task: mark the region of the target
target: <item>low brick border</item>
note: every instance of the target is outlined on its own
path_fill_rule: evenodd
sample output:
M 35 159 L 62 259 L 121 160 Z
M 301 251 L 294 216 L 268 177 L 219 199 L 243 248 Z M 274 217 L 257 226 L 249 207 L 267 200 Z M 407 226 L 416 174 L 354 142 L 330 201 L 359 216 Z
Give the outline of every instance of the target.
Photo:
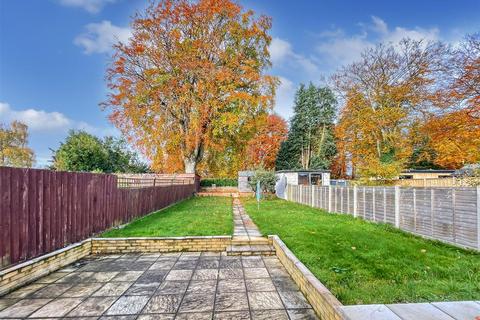
M 341 310 L 342 304 L 311 272 L 292 252 L 277 235 L 269 235 L 276 252 L 276 255 L 300 289 L 300 290 L 307 299 L 321 320 L 336 320 L 345 319 L 345 318 Z
M 188 237 L 145 237 L 123 238 L 91 238 L 92 246 L 91 250 L 92 254 L 125 253 L 146 252 L 144 253 L 161 252 L 182 252 L 187 251 L 191 252 L 206 251 L 226 251 L 227 247 L 231 244 L 232 236 L 190 236 Z
M 66 247 L 13 266 L 0 271 L 0 296 L 12 291 L 22 286 L 32 282 L 80 259 L 91 254 L 91 242 L 89 238 L 78 243 L 73 244 Z
M 30 283 L 78 260 L 91 254 L 145 253 L 162 252 L 177 252 L 226 251 L 227 247 L 231 245 L 232 236 L 192 236 L 188 237 L 146 237 L 124 238 L 90 238 L 63 248 L 27 261 L 7 268 L 0 271 L 0 297 L 20 287 Z

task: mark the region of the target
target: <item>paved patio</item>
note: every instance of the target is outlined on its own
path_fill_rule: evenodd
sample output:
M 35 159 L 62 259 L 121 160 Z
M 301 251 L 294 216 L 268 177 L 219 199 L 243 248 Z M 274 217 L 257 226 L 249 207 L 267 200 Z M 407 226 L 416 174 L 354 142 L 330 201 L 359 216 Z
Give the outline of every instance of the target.
M 82 319 L 121 319 L 126 320 L 137 319 L 141 320 L 154 319 L 316 319 L 313 310 L 276 256 L 228 256 L 219 253 L 205 252 L 203 253 L 186 253 L 91 256 L 0 298 L 0 319 L 48 318 L 53 319 L 67 318 Z

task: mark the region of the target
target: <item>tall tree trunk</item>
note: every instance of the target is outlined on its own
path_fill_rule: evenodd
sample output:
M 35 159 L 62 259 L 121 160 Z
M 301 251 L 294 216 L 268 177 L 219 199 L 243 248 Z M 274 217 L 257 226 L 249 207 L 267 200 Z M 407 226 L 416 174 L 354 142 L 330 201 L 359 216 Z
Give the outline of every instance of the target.
M 185 158 L 184 161 L 185 173 L 196 173 L 196 167 L 197 163 L 196 159 L 189 158 Z

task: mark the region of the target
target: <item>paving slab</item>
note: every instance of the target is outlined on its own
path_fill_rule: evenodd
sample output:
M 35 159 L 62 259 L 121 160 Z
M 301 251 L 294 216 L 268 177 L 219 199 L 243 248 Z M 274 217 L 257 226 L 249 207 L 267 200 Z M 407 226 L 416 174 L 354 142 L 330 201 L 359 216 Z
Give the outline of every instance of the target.
M 420 319 L 427 320 L 452 320 L 454 319 L 433 305 L 429 303 L 408 303 L 404 304 L 391 304 L 386 306 L 391 310 L 403 320 L 416 320 Z
M 462 302 L 441 302 L 431 303 L 433 305 L 446 313 L 452 317 L 457 320 L 472 319 L 478 319 L 480 316 L 480 305 L 473 301 L 466 301 Z
M 230 256 L 216 252 L 203 252 L 201 253 L 185 253 L 142 255 L 138 254 L 91 256 L 35 282 L 0 298 L 0 319 L 30 319 L 123 320 L 192 319 L 196 320 L 209 319 L 311 319 L 312 309 L 290 277 L 272 277 L 272 269 L 281 269 L 281 264 L 275 256 L 250 256 L 246 257 Z

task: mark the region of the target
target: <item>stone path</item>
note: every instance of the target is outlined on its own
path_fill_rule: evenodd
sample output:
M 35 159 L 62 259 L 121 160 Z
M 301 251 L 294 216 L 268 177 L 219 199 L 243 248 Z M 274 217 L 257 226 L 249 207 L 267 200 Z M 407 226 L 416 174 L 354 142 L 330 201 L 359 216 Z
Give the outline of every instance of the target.
M 161 319 L 316 319 L 313 310 L 276 256 L 227 256 L 223 253 L 204 252 L 195 253 L 150 254 L 91 256 L 42 278 L 35 282 L 0 298 L 0 319 L 83 319 L 87 320 L 100 319 L 144 320 Z
M 247 237 L 250 239 L 256 237 L 261 237 L 262 235 L 257 227 L 245 211 L 238 197 L 234 197 L 233 202 L 233 207 L 234 229 L 234 237 Z

